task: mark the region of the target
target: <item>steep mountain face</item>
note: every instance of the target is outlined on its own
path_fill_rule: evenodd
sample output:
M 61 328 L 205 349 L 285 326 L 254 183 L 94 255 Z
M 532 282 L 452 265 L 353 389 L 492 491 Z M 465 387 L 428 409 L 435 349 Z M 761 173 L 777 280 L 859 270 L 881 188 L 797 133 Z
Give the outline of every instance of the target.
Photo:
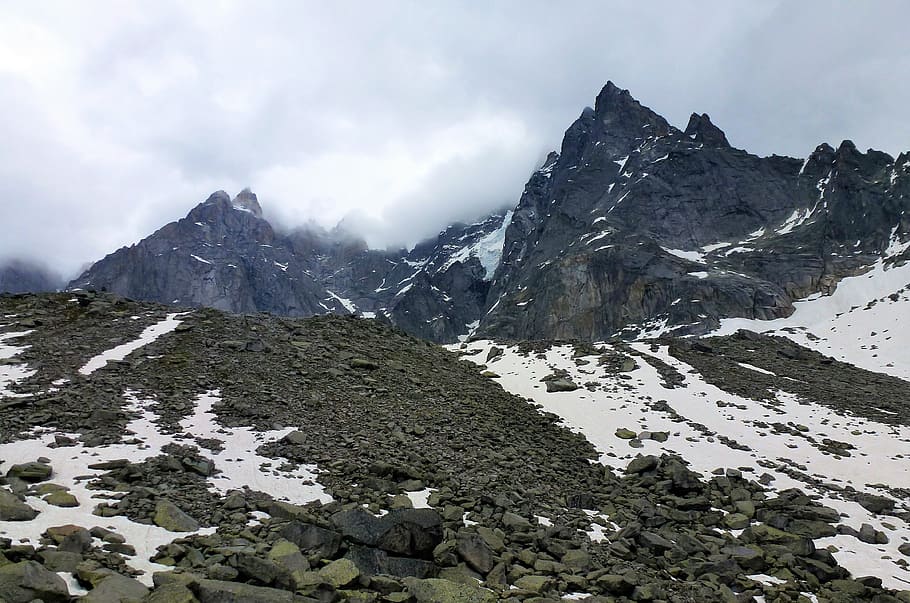
M 387 251 L 368 249 L 364 241 L 337 229 L 331 232 L 311 225 L 288 233 L 277 232 L 264 217 L 256 195 L 247 189 L 232 199 L 223 190 L 215 193 L 180 220 L 167 225 L 137 244 L 117 251 L 98 262 L 70 284 L 69 288 L 109 291 L 131 298 L 185 306 L 202 306 L 240 313 L 266 312 L 295 317 L 332 313 L 356 313 L 393 322 L 410 333 L 435 341 L 450 341 L 467 332 L 467 324 L 478 321 L 484 309 L 490 280 L 498 262 L 504 234 L 504 212 L 473 225 L 454 225 L 411 250 Z
M 25 260 L 13 259 L 0 263 L 0 293 L 27 293 L 56 291 L 65 284 L 62 278 L 41 265 Z
M 248 313 L 266 310 L 285 315 L 296 316 L 312 315 L 326 311 L 324 290 L 317 284 L 312 273 L 313 265 L 295 254 L 264 219 L 255 195 L 245 190 L 233 200 L 220 190 L 180 220 L 169 224 L 136 245 L 115 252 L 94 265 L 69 286 L 112 291 L 128 297 L 189 306 L 207 306 L 228 311 Z
M 882 152 L 861 153 L 847 140 L 836 150 L 823 143 L 806 161 L 776 156 L 761 158 L 732 147 L 707 115 L 693 114 L 683 132 L 633 99 L 628 92 L 608 83 L 598 97 L 594 109 L 587 108 L 567 131 L 559 153 L 553 153 L 529 181 L 507 229 L 503 259 L 493 281 L 486 315 L 480 325 L 479 334 L 512 338 L 557 338 L 606 339 L 628 330 L 643 331 L 676 327 L 685 332 L 704 332 L 724 317 L 768 319 L 790 315 L 793 300 L 818 291 L 829 291 L 840 277 L 857 273 L 902 246 L 910 234 L 905 214 L 910 202 L 910 156 L 903 154 L 896 160 Z
M 707 114 L 693 114 L 684 130 L 675 127 L 610 82 L 567 131 L 561 145 L 530 178 L 515 208 L 470 225 L 456 224 L 410 250 L 373 250 L 357 237 L 341 231 L 310 227 L 280 234 L 264 219 L 256 197 L 248 189 L 232 200 L 223 191 L 138 244 L 109 255 L 69 285 L 73 288 L 104 289 L 133 298 L 248 313 L 262 311 L 292 316 L 353 312 L 390 322 L 415 335 L 442 343 L 470 335 L 515 339 L 560 338 L 595 340 L 668 332 L 703 333 L 717 327 L 721 318 L 774 319 L 791 315 L 794 301 L 818 292 L 829 294 L 840 279 L 866 270 L 881 260 L 900 261 L 910 239 L 910 153 L 894 158 L 873 149 L 863 154 L 848 140 L 835 149 L 823 143 L 805 160 L 777 156 L 759 157 L 733 147 Z

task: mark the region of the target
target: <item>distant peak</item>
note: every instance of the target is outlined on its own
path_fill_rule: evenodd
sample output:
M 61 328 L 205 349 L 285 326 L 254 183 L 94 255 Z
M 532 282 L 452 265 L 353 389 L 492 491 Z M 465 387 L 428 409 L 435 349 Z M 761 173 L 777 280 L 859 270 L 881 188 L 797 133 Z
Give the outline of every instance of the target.
M 596 98 L 595 105 L 595 112 L 599 114 L 622 105 L 639 105 L 638 101 L 633 98 L 628 90 L 617 87 L 612 81 L 608 81 Z
M 206 199 L 205 204 L 213 204 L 221 202 L 230 202 L 230 197 L 224 190 L 220 190 L 213 193 Z
M 250 212 L 258 218 L 262 218 L 262 211 L 255 193 L 253 193 L 249 187 L 246 187 L 230 202 L 235 210 Z
M 706 146 L 713 147 L 731 147 L 723 131 L 711 122 L 709 115 L 706 112 L 700 115 L 696 113 L 692 113 L 684 133 L 685 135 Z
M 858 154 L 859 152 L 855 144 L 852 140 L 846 139 L 842 141 L 837 150 L 837 154 Z
M 643 128 L 652 128 L 647 134 L 653 136 L 666 135 L 671 129 L 665 119 L 632 97 L 629 91 L 618 87 L 612 81 L 608 81 L 596 98 L 594 112 L 596 117 L 609 133 L 618 134 L 628 137 L 639 136 Z

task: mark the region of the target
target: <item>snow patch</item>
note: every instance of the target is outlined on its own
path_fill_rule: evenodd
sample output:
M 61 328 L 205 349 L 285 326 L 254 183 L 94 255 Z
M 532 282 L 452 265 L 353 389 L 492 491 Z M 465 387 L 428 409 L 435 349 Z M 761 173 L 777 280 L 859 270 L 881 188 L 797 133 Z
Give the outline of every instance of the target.
M 165 319 L 144 329 L 138 339 L 121 345 L 95 356 L 79 369 L 79 373 L 87 376 L 104 366 L 109 362 L 122 360 L 133 351 L 153 342 L 163 335 L 175 330 L 181 322 L 178 318 L 188 313 L 171 313 Z

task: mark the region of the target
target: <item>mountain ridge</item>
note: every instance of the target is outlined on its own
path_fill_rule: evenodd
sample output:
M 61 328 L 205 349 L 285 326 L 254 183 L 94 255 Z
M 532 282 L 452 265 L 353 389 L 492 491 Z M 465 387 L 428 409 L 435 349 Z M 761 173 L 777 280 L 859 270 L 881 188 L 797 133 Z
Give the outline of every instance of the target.
M 817 292 L 830 292 L 841 278 L 857 274 L 910 237 L 910 154 L 892 156 L 872 149 L 863 154 L 848 140 L 834 148 L 823 142 L 804 160 L 779 156 L 759 157 L 733 147 L 707 114 L 693 113 L 682 131 L 610 81 L 566 131 L 559 152 L 552 152 L 530 177 L 515 208 L 468 225 L 453 225 L 407 251 L 375 250 L 356 237 L 307 228 L 279 234 L 264 220 L 256 197 L 248 188 L 234 198 L 217 192 L 171 228 L 165 227 L 136 245 L 112 253 L 69 284 L 71 288 L 98 288 L 140 299 L 245 312 L 267 311 L 290 316 L 355 312 L 390 321 L 413 334 L 441 343 L 475 335 L 517 339 L 558 338 L 600 340 L 660 329 L 703 334 L 730 317 L 773 319 L 792 314 L 794 301 Z

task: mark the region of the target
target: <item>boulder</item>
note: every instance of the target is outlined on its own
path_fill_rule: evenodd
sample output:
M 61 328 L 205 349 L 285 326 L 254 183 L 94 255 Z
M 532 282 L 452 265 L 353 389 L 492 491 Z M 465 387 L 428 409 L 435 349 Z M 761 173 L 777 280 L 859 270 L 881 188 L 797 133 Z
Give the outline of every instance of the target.
M 63 603 L 70 600 L 67 586 L 63 579 L 55 573 L 48 570 L 38 563 L 33 561 L 22 561 L 18 563 L 10 564 L 0 567 L 0 595 L 8 603 L 30 603 L 35 600 L 39 600 L 45 603 Z
M 131 603 L 142 601 L 150 590 L 137 580 L 112 572 L 99 583 L 86 595 L 80 601 L 87 603 Z
M 167 500 L 160 500 L 156 503 L 155 514 L 153 520 L 156 525 L 170 531 L 177 532 L 193 532 L 199 530 L 199 525 L 197 521 L 188 515 L 173 503 Z
M 27 482 L 38 482 L 47 480 L 52 476 L 53 472 L 52 467 L 48 464 L 40 462 L 30 462 L 28 463 L 13 465 L 7 472 L 7 477 L 15 477 Z
M 561 377 L 559 378 L 546 380 L 546 392 L 570 392 L 579 389 L 579 386 L 567 377 Z
M 650 455 L 636 457 L 630 462 L 625 471 L 628 474 L 639 474 L 658 468 L 659 460 L 656 456 Z
M 476 586 L 457 583 L 442 579 L 419 579 L 411 578 L 405 580 L 408 592 L 417 603 L 496 603 L 497 597 L 490 591 Z
M 49 504 L 54 506 L 67 508 L 78 507 L 80 503 L 76 497 L 68 492 L 60 490 L 52 493 L 46 496 L 43 500 Z
M 295 594 L 289 591 L 240 583 L 205 579 L 201 579 L 188 586 L 200 603 L 295 603 Z
M 360 571 L 354 562 L 349 559 L 343 558 L 333 561 L 319 570 L 319 574 L 324 582 L 338 588 L 345 586 L 351 583 L 359 577 Z
M 335 556 L 341 545 L 342 538 L 340 533 L 298 521 L 290 521 L 280 532 L 280 536 L 294 544 L 303 552 L 317 555 L 322 558 L 331 558 Z
M 489 547 L 483 538 L 477 534 L 459 534 L 457 540 L 457 551 L 460 557 L 473 569 L 483 575 L 487 574 L 494 566 L 495 562 L 493 550 Z
M 29 521 L 38 516 L 39 512 L 20 500 L 20 499 L 10 492 L 0 488 L 0 521 Z

